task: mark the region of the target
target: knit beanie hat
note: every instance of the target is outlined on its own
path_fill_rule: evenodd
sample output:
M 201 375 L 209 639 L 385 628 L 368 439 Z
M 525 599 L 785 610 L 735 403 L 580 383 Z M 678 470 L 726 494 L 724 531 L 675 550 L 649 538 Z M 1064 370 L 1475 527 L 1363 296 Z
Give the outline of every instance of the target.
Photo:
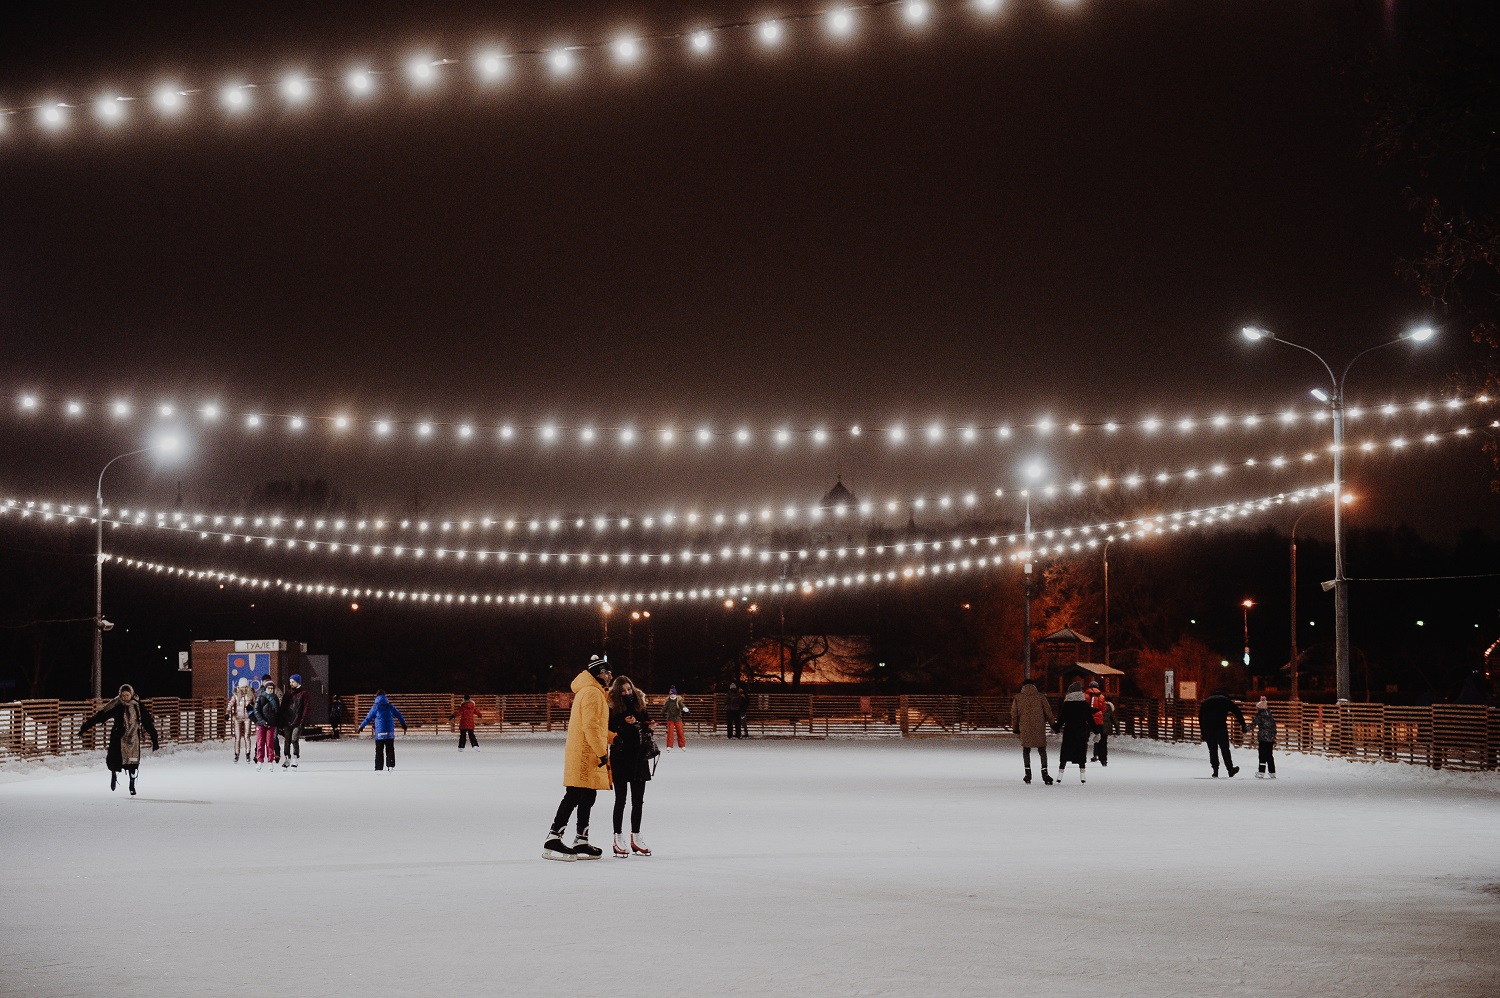
M 597 680 L 603 672 L 610 671 L 607 656 L 602 656 L 596 655 L 591 657 L 586 667 L 587 671 Z
M 1257 709 L 1268 709 L 1268 702 L 1265 696 L 1262 696 L 1259 700 L 1257 704 Z
M 300 686 L 302 682 L 302 678 L 300 674 L 293 674 L 289 677 L 289 681 Z
M 237 683 L 237 688 L 249 688 L 250 684 L 250 680 L 246 677 L 241 677 Z
M 669 688 L 669 695 L 677 695 L 677 689 L 674 685 Z

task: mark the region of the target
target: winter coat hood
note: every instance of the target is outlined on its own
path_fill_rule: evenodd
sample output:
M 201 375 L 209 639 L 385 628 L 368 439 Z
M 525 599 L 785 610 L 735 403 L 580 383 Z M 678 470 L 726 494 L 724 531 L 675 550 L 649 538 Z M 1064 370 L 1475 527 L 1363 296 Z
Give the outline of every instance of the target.
M 394 740 L 395 726 L 398 721 L 404 729 L 406 725 L 405 718 L 384 694 L 377 695 L 368 713 L 359 726 L 360 731 L 367 725 L 372 725 L 375 740 Z
M 1064 698 L 1065 702 L 1069 702 L 1086 701 L 1087 700 L 1086 695 L 1080 690 L 1068 692 Z
M 1011 724 L 1024 748 L 1045 748 L 1047 744 L 1047 728 L 1054 720 L 1049 700 L 1032 685 L 1028 683 L 1012 701 L 1011 714 Z
M 582 670 L 573 680 L 570 688 L 575 695 L 590 687 L 596 688 L 603 691 L 605 687 L 599 680 L 586 670 Z

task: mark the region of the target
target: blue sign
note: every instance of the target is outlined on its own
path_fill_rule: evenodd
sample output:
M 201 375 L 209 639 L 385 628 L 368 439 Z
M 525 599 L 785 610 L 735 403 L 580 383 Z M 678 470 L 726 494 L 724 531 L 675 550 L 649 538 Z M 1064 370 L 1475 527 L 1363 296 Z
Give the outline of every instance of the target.
M 228 656 L 228 696 L 232 698 L 239 679 L 243 677 L 249 680 L 252 688 L 258 689 L 258 682 L 260 677 L 270 673 L 270 653 L 235 653 Z

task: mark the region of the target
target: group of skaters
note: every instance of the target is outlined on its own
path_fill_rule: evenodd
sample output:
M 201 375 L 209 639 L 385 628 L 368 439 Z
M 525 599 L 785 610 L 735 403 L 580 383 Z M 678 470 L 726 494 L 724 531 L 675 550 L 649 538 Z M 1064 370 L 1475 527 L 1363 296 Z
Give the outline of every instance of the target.
M 226 716 L 230 724 L 234 747 L 234 763 L 239 764 L 242 752 L 247 763 L 253 760 L 258 770 L 280 763 L 282 769 L 297 768 L 300 762 L 300 738 L 308 713 L 308 696 L 299 673 L 290 675 L 285 691 L 280 690 L 268 673 L 253 687 L 248 677 L 240 677 L 226 708 Z
M 1038 752 L 1043 785 L 1061 784 L 1069 762 L 1076 764 L 1079 784 L 1086 783 L 1086 764 L 1089 760 L 1108 767 L 1108 738 L 1117 726 L 1115 705 L 1107 700 L 1097 680 L 1090 683 L 1086 689 L 1080 681 L 1072 682 L 1055 717 L 1048 698 L 1040 693 L 1034 680 L 1026 680 L 1011 705 L 1011 725 L 1022 746 L 1024 771 L 1023 781 L 1028 784 L 1033 782 L 1032 751 Z M 1255 730 L 1259 754 L 1258 778 L 1276 779 L 1274 752 L 1278 725 L 1265 697 L 1260 698 L 1254 718 L 1247 723 L 1240 707 L 1224 690 L 1217 690 L 1199 706 L 1200 735 L 1208 747 L 1213 778 L 1219 778 L 1221 758 L 1230 779 L 1241 770 L 1232 762 L 1228 718 L 1236 717 L 1242 733 L 1248 725 Z M 1048 729 L 1062 736 L 1057 778 L 1048 772 Z

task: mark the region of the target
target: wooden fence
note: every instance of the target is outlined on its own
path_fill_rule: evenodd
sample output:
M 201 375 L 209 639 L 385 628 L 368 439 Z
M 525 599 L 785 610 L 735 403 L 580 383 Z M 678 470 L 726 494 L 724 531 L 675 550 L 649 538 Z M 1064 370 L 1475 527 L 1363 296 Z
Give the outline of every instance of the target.
M 1495 771 L 1500 760 L 1500 709 L 1481 706 L 1396 707 L 1377 704 L 1324 705 L 1278 701 L 1270 706 L 1278 721 L 1278 750 L 1360 760 L 1411 763 L 1443 769 Z M 750 693 L 747 727 L 754 737 L 855 737 L 996 736 L 1010 734 L 1010 697 L 880 696 Z M 103 702 L 32 700 L 0 703 L 0 762 L 102 750 L 108 733 L 98 728 L 80 737 L 78 727 Z M 477 696 L 479 733 L 493 736 L 566 730 L 570 693 Z M 223 699 L 152 698 L 147 701 L 164 744 L 218 741 L 230 736 Z M 1118 735 L 1172 742 L 1199 741 L 1196 702 L 1122 699 L 1117 705 Z M 413 733 L 455 734 L 457 722 L 451 718 L 462 698 L 446 694 L 403 694 L 392 697 Z M 722 695 L 684 696 L 689 712 L 684 725 L 691 739 L 721 734 L 726 720 Z M 363 694 L 343 697 L 350 712 L 342 733 L 349 738 L 375 698 Z M 1248 746 L 1253 735 L 1230 726 L 1235 743 Z M 664 695 L 647 696 L 658 716 Z M 1243 706 L 1248 720 L 1255 708 L 1248 701 Z

